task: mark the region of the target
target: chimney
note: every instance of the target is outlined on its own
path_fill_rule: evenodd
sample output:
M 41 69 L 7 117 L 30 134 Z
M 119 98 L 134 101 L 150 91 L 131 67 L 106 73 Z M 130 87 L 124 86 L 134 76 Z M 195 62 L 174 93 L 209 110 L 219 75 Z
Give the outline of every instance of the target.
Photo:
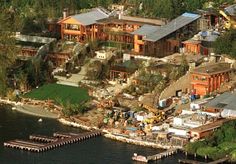
M 68 9 L 66 7 L 63 11 L 63 18 L 64 20 L 67 16 L 68 18 Z

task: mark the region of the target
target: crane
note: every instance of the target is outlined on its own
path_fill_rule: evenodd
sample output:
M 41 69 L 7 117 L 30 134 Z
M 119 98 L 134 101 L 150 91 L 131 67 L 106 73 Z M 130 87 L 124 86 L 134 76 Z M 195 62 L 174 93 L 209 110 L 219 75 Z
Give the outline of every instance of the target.
M 227 30 L 232 29 L 236 29 L 236 19 L 232 17 L 227 15 L 224 11 L 220 10 L 219 12 L 226 20 L 224 24 L 224 28 L 229 29 Z

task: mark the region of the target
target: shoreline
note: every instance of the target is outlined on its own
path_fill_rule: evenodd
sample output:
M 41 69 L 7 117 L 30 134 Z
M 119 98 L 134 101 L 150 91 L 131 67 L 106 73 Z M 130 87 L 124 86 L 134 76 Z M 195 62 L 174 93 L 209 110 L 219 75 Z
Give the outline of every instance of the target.
M 165 149 L 176 148 L 181 149 L 181 147 L 173 147 L 169 145 L 164 145 L 157 143 L 139 140 L 125 137 L 118 134 L 117 135 L 112 133 L 105 129 L 100 129 L 96 127 L 93 127 L 81 124 L 82 123 L 78 123 L 69 119 L 69 120 L 53 113 L 44 109 L 34 109 L 38 106 L 34 106 L 28 107 L 24 104 L 20 102 L 16 102 L 8 100 L 5 100 L 0 98 L 0 103 L 5 104 L 11 105 L 16 108 L 15 109 L 9 108 L 12 110 L 14 110 L 18 112 L 26 114 L 40 117 L 56 119 L 58 121 L 62 124 L 66 126 L 69 126 L 77 128 L 81 128 L 81 129 L 89 131 L 94 130 L 101 130 L 103 134 L 104 137 L 110 139 L 117 141 L 135 145 L 149 147 L 157 149 Z M 50 113 L 53 115 L 48 115 Z
M 69 121 L 64 118 L 59 118 L 58 121 L 64 125 L 70 126 L 83 129 L 84 130 L 101 130 L 103 134 L 104 137 L 107 138 L 117 141 L 124 142 L 124 143 L 136 145 L 141 146 L 149 147 L 157 149 L 168 149 L 172 148 L 183 149 L 180 147 L 175 147 L 167 145 L 163 145 L 156 143 L 145 141 L 133 139 L 117 135 L 111 133 L 105 129 L 100 129 L 96 127 L 92 127 L 84 125 L 71 121 Z
M 27 106 L 27 108 L 25 105 L 19 106 L 19 105 L 14 107 L 16 108 L 11 110 L 19 111 L 18 112 L 34 116 L 46 118 L 57 119 L 59 118 L 59 116 L 51 112 L 44 109 L 33 109 L 36 108 L 32 106 L 32 107 Z
M 15 111 L 26 114 L 33 116 L 41 117 L 45 118 L 58 119 L 59 117 L 60 116 L 56 114 L 49 111 L 45 109 L 40 106 L 32 105 L 23 104 L 22 102 L 18 102 L 2 99 L 0 97 L 0 104 L 10 105 L 11 107 L 8 109 Z

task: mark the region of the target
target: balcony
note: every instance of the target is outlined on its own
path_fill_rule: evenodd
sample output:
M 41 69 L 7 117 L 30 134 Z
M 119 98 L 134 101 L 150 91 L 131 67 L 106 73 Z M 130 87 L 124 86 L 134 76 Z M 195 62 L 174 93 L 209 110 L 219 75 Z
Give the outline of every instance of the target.
M 65 29 L 64 28 L 63 33 L 66 34 L 79 35 L 81 34 L 81 31 L 69 29 Z
M 195 80 L 193 80 L 192 79 L 191 84 L 196 85 L 202 85 L 209 86 L 211 84 L 207 81 Z

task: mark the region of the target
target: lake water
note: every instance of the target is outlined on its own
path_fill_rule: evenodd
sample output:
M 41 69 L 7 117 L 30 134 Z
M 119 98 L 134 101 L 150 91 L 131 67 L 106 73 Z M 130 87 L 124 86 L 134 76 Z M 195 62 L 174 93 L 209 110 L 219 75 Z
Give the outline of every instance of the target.
M 150 155 L 158 153 L 161 150 L 127 144 L 125 143 L 115 141 L 101 137 L 94 138 L 77 143 L 65 146 L 55 149 L 41 153 L 36 153 L 8 148 L 3 147 L 3 142 L 6 141 L 16 139 L 23 139 L 27 140 L 30 134 L 36 134 L 49 135 L 49 136 L 58 131 L 63 132 L 83 132 L 83 130 L 75 128 L 65 126 L 61 124 L 55 120 L 51 119 L 44 119 L 40 124 L 37 120 L 40 118 L 36 117 L 27 115 L 10 110 L 4 109 L 0 105 L 0 164 L 134 164 L 139 163 L 131 160 L 132 155 L 136 152 L 136 153 L 144 155 Z M 179 153 L 179 154 L 173 156 L 153 163 L 164 164 L 171 164 L 178 163 L 178 158 L 186 158 L 183 154 Z

